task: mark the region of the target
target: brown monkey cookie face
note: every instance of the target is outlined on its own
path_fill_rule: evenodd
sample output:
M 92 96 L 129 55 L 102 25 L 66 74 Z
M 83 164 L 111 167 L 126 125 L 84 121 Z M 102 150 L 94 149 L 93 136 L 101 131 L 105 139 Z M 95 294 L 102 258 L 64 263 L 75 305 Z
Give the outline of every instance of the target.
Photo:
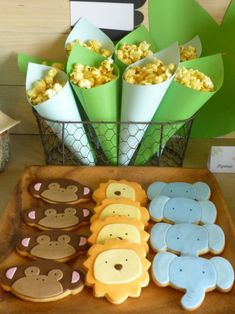
M 72 230 L 78 227 L 82 224 L 88 223 L 92 214 L 91 210 L 77 206 L 69 205 L 53 204 L 55 205 L 49 205 L 45 207 L 41 208 L 32 208 L 24 211 L 23 218 L 26 224 L 37 227 L 37 228 L 42 230 L 55 229 Z
M 65 262 L 70 260 L 74 258 L 78 255 L 86 252 L 88 248 L 87 239 L 86 237 L 72 232 L 68 232 L 60 230 L 52 230 L 50 231 L 38 232 L 38 233 L 21 237 L 18 242 L 16 248 L 19 254 L 26 256 L 33 259 L 42 259 L 55 260 L 61 262 Z
M 48 203 L 73 204 L 90 201 L 92 194 L 91 188 L 82 185 L 78 182 L 73 180 L 65 179 L 54 179 L 50 180 L 32 183 L 29 187 L 29 190 L 32 195 L 37 198 L 41 198 L 43 200 Z
M 42 260 L 32 262 L 19 266 L 16 265 L 10 268 L 1 271 L 0 276 L 0 283 L 3 289 L 11 292 L 18 297 L 24 300 L 35 302 L 47 302 L 61 299 L 70 294 L 75 294 L 81 291 L 84 286 L 84 275 L 82 271 L 71 269 L 68 265 L 59 263 L 54 261 Z

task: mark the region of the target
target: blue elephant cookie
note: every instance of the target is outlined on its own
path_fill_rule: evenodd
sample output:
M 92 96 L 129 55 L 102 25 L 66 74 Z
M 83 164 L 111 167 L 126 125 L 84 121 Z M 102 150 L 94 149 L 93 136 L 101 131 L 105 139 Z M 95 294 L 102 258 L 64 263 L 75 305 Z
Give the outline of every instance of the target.
M 180 197 L 171 198 L 167 196 L 161 195 L 156 197 L 150 202 L 149 211 L 151 219 L 156 222 L 163 221 L 174 223 L 182 223 L 209 224 L 213 224 L 216 220 L 217 214 L 217 210 L 215 206 L 212 202 L 207 200 L 203 201 L 196 201 L 192 199 L 188 198 Z
M 154 257 L 152 265 L 152 276 L 155 283 L 160 286 L 166 286 L 170 285 L 174 288 L 185 291 L 185 293 L 181 300 L 182 307 L 187 310 L 193 310 L 199 307 L 204 300 L 206 291 L 217 289 L 223 292 L 227 292 L 232 288 L 234 281 L 234 271 L 232 265 L 225 258 L 219 257 L 214 257 L 209 260 L 204 258 L 191 256 L 181 256 L 179 257 L 172 253 L 165 252 L 161 252 Z
M 174 253 L 178 253 L 182 255 L 189 255 L 196 256 L 204 254 L 210 251 L 211 253 L 215 254 L 219 254 L 223 251 L 225 244 L 225 238 L 223 230 L 217 225 L 213 224 L 207 224 L 202 226 L 191 224 L 180 224 L 172 225 L 165 223 L 158 223 L 153 226 L 150 235 L 150 242 L 151 246 L 154 251 L 170 251 Z
M 166 183 L 158 181 L 153 183 L 148 187 L 147 194 L 149 199 L 151 200 L 156 197 L 162 195 L 164 195 L 172 198 L 175 197 L 184 197 L 194 199 L 200 201 L 204 201 L 209 199 L 211 194 L 210 188 L 206 183 L 202 182 L 197 182 L 193 184 L 181 182 L 176 182 Z

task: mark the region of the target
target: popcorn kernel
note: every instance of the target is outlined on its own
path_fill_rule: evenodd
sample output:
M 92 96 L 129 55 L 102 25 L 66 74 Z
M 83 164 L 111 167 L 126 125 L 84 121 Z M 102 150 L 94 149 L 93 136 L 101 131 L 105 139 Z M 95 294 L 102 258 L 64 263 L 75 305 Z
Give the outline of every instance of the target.
M 116 51 L 116 55 L 118 59 L 124 63 L 124 64 L 129 65 L 138 61 L 148 56 L 153 54 L 153 53 L 150 49 L 151 44 L 146 42 L 147 41 L 142 41 L 144 42 L 140 42 L 138 45 L 132 44 L 133 45 L 126 44 L 122 44 L 118 50 Z
M 105 57 L 107 57 L 111 56 L 112 52 L 107 49 L 102 48 L 102 46 L 100 42 L 96 40 L 89 40 L 85 42 L 84 42 L 80 40 L 76 39 L 69 43 L 67 44 L 65 49 L 66 49 L 68 55 L 71 53 L 73 46 L 77 44 L 78 45 L 89 49 L 90 50 L 100 54 L 101 55 Z

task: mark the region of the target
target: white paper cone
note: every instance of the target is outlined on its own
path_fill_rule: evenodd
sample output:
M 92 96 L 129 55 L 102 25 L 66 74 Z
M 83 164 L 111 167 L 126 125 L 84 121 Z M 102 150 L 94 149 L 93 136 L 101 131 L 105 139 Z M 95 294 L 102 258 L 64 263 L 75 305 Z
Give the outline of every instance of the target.
M 109 50 L 113 54 L 115 49 L 114 45 L 112 41 L 105 33 L 85 19 L 84 18 L 80 18 L 72 30 L 67 38 L 65 44 L 65 48 L 68 43 L 72 43 L 75 40 L 80 40 L 84 42 L 88 41 L 89 40 L 96 40 L 101 44 L 102 48 Z
M 174 73 L 171 78 L 159 84 L 149 85 L 136 85 L 128 83 L 123 79 L 122 105 L 121 110 L 121 121 L 123 122 L 127 121 L 136 122 L 150 122 L 154 115 L 172 80 L 173 80 L 175 73 Z M 128 165 L 144 134 L 148 125 L 144 124 L 140 125 L 132 124 L 128 124 L 124 125 L 121 125 L 120 132 L 119 159 L 119 164 L 124 165 Z M 133 66 L 143 66 L 151 62 L 155 56 L 166 64 L 173 63 L 178 67 L 180 57 L 179 54 L 178 43 L 174 43 L 173 45 L 146 58 L 133 64 L 126 69 L 126 71 Z
M 70 86 L 68 80 L 66 73 L 60 70 L 57 76 L 58 80 L 66 83 L 62 90 L 52 98 L 40 104 L 33 106 L 40 116 L 46 119 L 62 121 L 63 122 L 77 122 L 82 121 Z M 64 142 L 66 146 L 75 156 L 81 162 L 86 165 L 96 165 L 92 154 L 89 142 L 82 124 L 78 123 L 70 123 L 64 125 Z M 27 72 L 26 83 L 26 92 L 33 87 L 33 83 L 38 80 L 43 78 L 51 67 L 32 63 L 29 63 Z M 58 137 L 62 140 L 63 129 L 62 124 L 47 121 L 47 123 Z M 30 104 L 29 98 L 28 100 Z
M 187 47 L 191 46 L 196 48 L 197 56 L 198 59 L 201 56 L 202 52 L 202 43 L 199 36 L 198 35 L 196 36 L 191 40 L 186 43 L 183 44 L 183 46 Z

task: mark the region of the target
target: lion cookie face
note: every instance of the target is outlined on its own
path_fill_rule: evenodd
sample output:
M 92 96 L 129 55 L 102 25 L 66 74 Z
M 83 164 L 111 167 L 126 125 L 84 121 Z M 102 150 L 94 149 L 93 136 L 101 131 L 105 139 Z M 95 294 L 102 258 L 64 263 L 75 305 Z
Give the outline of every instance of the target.
M 23 216 L 25 223 L 31 226 L 34 226 L 41 230 L 54 229 L 72 230 L 80 226 L 81 224 L 88 223 L 92 214 L 91 210 L 77 206 L 67 205 L 54 204 L 54 205 L 47 206 L 42 208 L 34 208 L 24 211 Z
M 5 270 L 1 271 L 0 283 L 4 290 L 10 291 L 15 295 L 22 299 L 35 302 L 47 302 L 60 299 L 70 294 L 75 294 L 81 291 L 84 286 L 84 274 L 79 270 L 74 270 L 65 264 L 47 260 L 45 261 L 34 261 L 21 266 L 14 266 Z
M 162 220 L 173 223 L 184 223 L 207 224 L 212 224 L 215 222 L 217 214 L 217 210 L 214 204 L 210 201 L 196 201 L 192 199 L 182 197 L 170 198 L 166 196 L 162 195 L 154 198 L 150 203 L 149 212 L 152 220 L 157 222 Z
M 144 205 L 147 201 L 147 197 L 146 193 L 138 183 L 134 182 L 129 182 L 125 180 L 115 181 L 117 180 L 110 180 L 106 183 L 101 183 L 98 189 L 94 191 L 93 196 L 94 201 L 98 204 L 100 204 L 104 199 L 109 198 L 115 199 L 124 198 L 139 202 Z
M 89 201 L 91 197 L 92 192 L 90 188 L 82 185 L 78 182 L 73 180 L 63 179 L 56 179 L 52 180 L 32 183 L 29 187 L 29 190 L 32 195 L 37 198 L 41 198 L 43 200 L 48 203 L 73 204 Z
M 90 227 L 92 234 L 88 240 L 92 244 L 98 243 L 103 244 L 106 240 L 111 239 L 128 240 L 129 242 L 141 244 L 148 252 L 148 247 L 147 242 L 149 238 L 149 234 L 144 231 L 144 225 L 141 221 L 124 217 L 114 217 L 110 216 L 112 217 L 108 217 L 103 221 L 98 220 L 93 222 Z
M 154 258 L 152 266 L 152 273 L 154 281 L 161 286 L 165 286 L 170 285 L 175 288 L 186 291 L 185 294 L 181 300 L 181 305 L 188 310 L 193 310 L 200 306 L 204 299 L 206 291 L 210 291 L 216 288 L 223 292 L 227 292 L 232 288 L 234 281 L 234 273 L 232 265 L 225 259 L 221 257 L 214 257 L 209 260 L 200 257 L 186 256 L 182 256 L 178 257 L 171 253 L 163 252 L 165 253 L 158 253 Z
M 147 286 L 149 282 L 148 268 L 150 267 L 150 262 L 145 258 L 146 254 L 145 250 L 143 249 L 141 245 L 131 243 L 125 240 L 107 240 L 103 245 L 97 244 L 93 245 L 88 251 L 89 257 L 84 264 L 88 271 L 86 277 L 86 283 L 90 286 L 94 287 L 93 291 L 96 297 L 106 297 L 111 302 L 117 304 L 124 302 L 129 297 L 136 297 L 140 295 L 141 287 Z
M 118 217 L 116 216 L 122 217 L 122 216 L 127 218 L 136 219 L 142 221 L 145 225 L 145 227 L 148 223 L 150 217 L 148 211 L 145 207 L 141 207 L 139 203 L 131 200 L 125 199 L 106 199 L 102 201 L 101 205 L 97 206 L 94 208 L 95 214 L 91 219 L 91 223 L 92 222 L 96 220 L 104 220 L 108 217 L 113 216 Z
M 76 234 L 77 233 L 55 230 L 49 231 L 39 232 L 35 234 L 21 237 L 18 242 L 16 248 L 19 253 L 24 256 L 27 256 L 33 259 L 45 259 L 54 260 L 58 261 L 63 262 L 70 260 L 77 256 L 78 254 L 85 253 L 88 248 L 87 239 L 85 236 L 81 236 Z

